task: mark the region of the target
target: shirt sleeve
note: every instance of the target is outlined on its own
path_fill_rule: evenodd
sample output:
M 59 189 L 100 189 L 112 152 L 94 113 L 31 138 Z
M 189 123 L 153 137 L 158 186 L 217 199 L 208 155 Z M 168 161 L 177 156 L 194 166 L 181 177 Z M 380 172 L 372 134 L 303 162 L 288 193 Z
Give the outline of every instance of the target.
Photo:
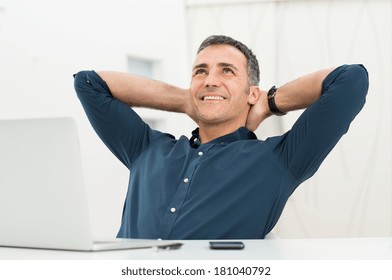
M 281 137 L 272 138 L 270 142 L 274 152 L 282 163 L 299 182 L 303 182 L 312 176 L 317 170 L 323 161 L 344 134 L 348 131 L 350 124 L 363 107 L 365 103 L 369 83 L 367 70 L 363 65 L 357 64 L 352 65 L 342 65 L 331 72 L 324 80 L 322 84 L 322 94 L 320 98 L 303 112 L 290 131 L 286 133 Z
M 148 125 L 127 105 L 114 98 L 110 92 L 110 90 L 105 81 L 94 71 L 81 71 L 74 75 L 74 84 L 75 90 L 80 101 L 91 124 L 98 135 L 105 144 L 111 151 L 123 164 L 129 168 L 134 160 L 143 150 L 147 146 L 151 139 L 152 131 Z

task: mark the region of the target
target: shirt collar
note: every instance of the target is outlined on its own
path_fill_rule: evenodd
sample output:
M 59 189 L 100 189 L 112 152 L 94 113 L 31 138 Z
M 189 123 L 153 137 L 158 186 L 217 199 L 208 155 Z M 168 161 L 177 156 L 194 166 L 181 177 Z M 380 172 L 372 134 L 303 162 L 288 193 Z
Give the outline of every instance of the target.
M 248 140 L 257 139 L 257 137 L 253 132 L 249 130 L 245 127 L 240 127 L 239 129 L 233 132 L 220 137 L 209 142 L 209 144 L 224 143 L 231 143 L 240 140 Z M 201 145 L 199 133 L 199 128 L 197 128 L 192 132 L 192 136 L 189 141 L 191 146 L 195 148 L 197 148 Z

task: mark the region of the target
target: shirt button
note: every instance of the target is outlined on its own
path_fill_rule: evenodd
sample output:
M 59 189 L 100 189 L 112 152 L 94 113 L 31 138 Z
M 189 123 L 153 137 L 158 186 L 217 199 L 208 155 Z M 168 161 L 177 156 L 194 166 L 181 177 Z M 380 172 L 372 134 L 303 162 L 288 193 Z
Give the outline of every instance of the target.
M 198 153 L 199 156 L 202 156 L 203 154 L 202 150 L 201 152 L 200 150 Z
M 176 212 L 176 208 L 173 207 L 169 210 L 173 213 Z
M 183 181 L 184 183 L 188 183 L 189 181 L 188 177 L 187 179 L 186 177 Z

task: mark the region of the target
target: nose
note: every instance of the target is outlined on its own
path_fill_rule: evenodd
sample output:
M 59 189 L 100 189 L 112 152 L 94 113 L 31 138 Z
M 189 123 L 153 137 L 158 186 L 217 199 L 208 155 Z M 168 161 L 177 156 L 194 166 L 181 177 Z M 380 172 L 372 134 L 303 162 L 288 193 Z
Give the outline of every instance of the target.
M 207 88 L 212 88 L 219 87 L 221 85 L 221 81 L 218 75 L 215 73 L 211 71 L 210 71 L 206 77 L 204 81 L 204 86 Z

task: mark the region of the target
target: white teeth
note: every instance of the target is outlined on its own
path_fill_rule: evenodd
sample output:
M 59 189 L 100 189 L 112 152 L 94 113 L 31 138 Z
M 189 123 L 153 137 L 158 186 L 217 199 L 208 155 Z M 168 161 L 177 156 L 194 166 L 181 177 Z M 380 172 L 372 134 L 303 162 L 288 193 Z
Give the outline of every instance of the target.
M 224 98 L 220 96 L 206 96 L 202 99 L 205 100 L 223 100 Z

